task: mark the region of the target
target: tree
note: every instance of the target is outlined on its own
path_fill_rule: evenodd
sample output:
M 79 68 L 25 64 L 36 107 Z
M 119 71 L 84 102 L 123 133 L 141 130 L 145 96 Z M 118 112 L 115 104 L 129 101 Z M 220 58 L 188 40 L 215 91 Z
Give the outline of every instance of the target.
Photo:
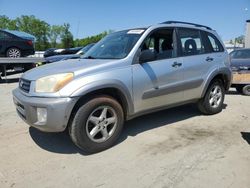
M 0 29 L 4 29 L 15 30 L 17 29 L 16 24 L 16 20 L 12 20 L 8 18 L 8 17 L 4 15 L 0 15 Z
M 61 36 L 62 36 L 64 30 L 63 26 L 57 25 L 52 25 L 50 29 L 50 31 L 49 38 L 51 43 L 51 47 L 55 47 L 53 48 L 57 47 L 57 43 L 60 38 L 61 40 Z
M 235 42 L 239 44 L 244 44 L 244 35 L 242 35 L 240 36 L 235 38 Z
M 74 46 L 74 42 L 72 33 L 69 31 L 70 25 L 71 24 L 65 23 L 64 22 L 63 29 L 61 37 L 62 44 L 63 48 L 69 48 Z
M 81 39 L 77 39 L 74 41 L 75 45 L 81 46 L 85 46 L 91 43 L 96 43 L 108 34 L 112 32 L 111 30 L 107 31 L 101 33 L 97 35 L 92 36 Z
M 47 49 L 50 45 L 49 44 L 48 37 L 50 29 L 50 25 L 44 21 L 42 21 L 36 18 L 36 17 L 32 15 L 30 16 L 22 16 L 17 18 L 16 21 L 16 25 L 18 30 L 26 32 L 31 34 L 35 36 L 36 38 L 36 49 L 39 50 L 43 50 Z

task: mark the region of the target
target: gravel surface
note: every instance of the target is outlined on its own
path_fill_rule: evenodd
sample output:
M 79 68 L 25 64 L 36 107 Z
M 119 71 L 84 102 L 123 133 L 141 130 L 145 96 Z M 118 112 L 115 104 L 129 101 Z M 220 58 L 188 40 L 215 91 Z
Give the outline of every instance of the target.
M 250 97 L 239 95 L 233 89 L 226 95 L 224 109 L 221 113 L 211 116 L 200 115 L 195 105 L 188 105 L 155 113 L 137 118 L 126 123 L 122 136 L 117 145 L 103 152 L 92 155 L 86 155 L 73 145 L 67 133 L 44 133 L 28 126 L 17 116 L 12 100 L 11 90 L 18 86 L 16 79 L 11 79 L 8 84 L 0 82 L 0 187 L 37 187 L 79 187 L 83 188 L 100 187 L 114 188 L 121 187 L 135 188 L 144 187 L 209 188 L 213 187 L 226 188 L 250 188 Z

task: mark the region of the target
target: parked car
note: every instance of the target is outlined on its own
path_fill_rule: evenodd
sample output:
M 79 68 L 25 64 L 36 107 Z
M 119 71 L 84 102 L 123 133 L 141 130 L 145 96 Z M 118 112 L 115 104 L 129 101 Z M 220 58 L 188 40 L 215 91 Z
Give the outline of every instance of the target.
M 46 57 L 55 56 L 56 55 L 60 55 L 65 49 L 50 48 L 45 51 L 43 56 Z
M 61 49 L 53 48 L 49 48 L 49 49 L 45 51 L 44 56 L 44 57 L 48 57 L 58 55 L 64 55 L 75 54 L 83 48 L 84 47 L 76 47 L 72 48 Z
M 9 57 L 13 58 L 24 57 L 29 55 L 33 55 L 35 53 L 34 46 L 34 40 L 35 40 L 34 36 L 24 32 L 7 30 L 1 30 L 0 28 L 0 56 L 5 57 Z
M 71 139 L 78 147 L 87 152 L 92 153 L 101 151 L 110 147 L 116 142 L 122 130 L 124 121 L 147 113 L 188 103 L 197 103 L 201 112 L 208 115 L 219 113 L 223 107 L 225 91 L 229 89 L 231 82 L 230 58 L 221 40 L 215 31 L 206 26 L 189 23 L 170 21 L 144 28 L 125 30 L 110 34 L 101 40 L 80 59 L 76 60 L 72 59 L 39 67 L 25 73 L 21 77 L 18 88 L 13 91 L 13 96 L 17 111 L 21 118 L 31 126 L 45 132 L 59 132 L 68 129 Z
M 231 67 L 233 71 L 246 70 L 250 70 L 250 49 L 246 48 L 245 49 L 241 49 L 235 50 L 234 51 L 230 53 L 231 61 Z
M 79 49 L 81 50 L 78 50 L 76 54 L 59 55 L 49 56 L 51 57 L 46 57 L 44 62 L 42 63 L 44 64 L 51 63 L 63 60 L 72 59 L 76 59 L 80 58 L 80 56 L 84 54 L 92 47 L 93 47 L 94 43 L 90 44 L 82 48 Z
M 73 48 L 67 48 L 63 51 L 60 53 L 63 55 L 71 54 L 75 54 L 84 47 L 75 47 Z
M 233 72 L 233 81 L 231 87 L 236 88 L 237 91 L 242 94 L 250 96 L 250 49 L 239 49 L 230 53 L 231 61 L 231 68 Z

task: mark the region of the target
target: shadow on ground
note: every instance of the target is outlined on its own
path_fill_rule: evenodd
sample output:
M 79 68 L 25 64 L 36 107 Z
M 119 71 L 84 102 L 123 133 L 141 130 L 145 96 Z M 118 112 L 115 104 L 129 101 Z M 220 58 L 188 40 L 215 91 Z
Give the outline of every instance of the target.
M 243 95 L 235 90 L 230 90 L 225 93 L 228 95 Z
M 0 84 L 13 83 L 15 83 L 19 82 L 19 78 L 9 78 L 7 79 L 0 79 Z
M 125 123 L 124 128 L 119 140 L 118 140 L 117 144 L 119 144 L 125 140 L 126 140 L 128 136 L 136 136 L 136 135 L 146 131 L 164 126 L 168 126 L 174 123 L 188 119 L 200 115 L 200 112 L 197 110 L 196 105 L 187 105 L 179 107 L 170 109 L 142 116 L 129 121 Z M 79 153 L 84 155 L 88 155 L 83 152 L 74 145 L 69 136 L 67 131 L 60 133 L 47 133 L 41 132 L 31 127 L 29 131 L 32 138 L 37 145 L 42 148 L 48 151 L 58 153 L 70 154 L 75 153 Z M 227 105 L 224 105 L 223 108 L 225 109 Z
M 241 132 L 242 137 L 250 146 L 250 133 L 248 132 Z

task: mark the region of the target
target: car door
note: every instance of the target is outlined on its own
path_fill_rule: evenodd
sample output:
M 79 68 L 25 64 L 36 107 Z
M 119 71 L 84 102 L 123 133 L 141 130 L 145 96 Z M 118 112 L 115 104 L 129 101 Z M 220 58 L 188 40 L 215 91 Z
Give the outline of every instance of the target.
M 200 98 L 202 91 L 202 85 L 204 84 L 208 74 L 210 74 L 212 69 L 216 69 L 216 64 L 212 62 L 216 59 L 207 53 L 204 39 L 202 38 L 202 34 L 200 30 L 196 29 L 184 28 L 178 28 L 177 35 L 180 46 L 179 47 L 180 51 L 178 52 L 179 56 L 183 57 L 183 64 L 182 68 L 183 74 L 183 82 L 186 87 L 183 87 L 184 91 L 184 95 L 183 99 L 186 101 Z
M 180 87 L 183 77 L 181 69 L 182 63 L 182 58 L 176 57 L 177 48 L 176 42 L 176 38 L 174 29 L 159 29 L 150 33 L 146 40 L 142 43 L 141 48 L 141 53 L 144 50 L 152 50 L 156 54 L 156 58 L 150 62 L 137 63 L 132 66 L 133 76 L 134 107 L 135 113 L 152 109 L 159 108 L 176 103 L 182 101 L 183 96 L 183 92 L 181 87 Z

